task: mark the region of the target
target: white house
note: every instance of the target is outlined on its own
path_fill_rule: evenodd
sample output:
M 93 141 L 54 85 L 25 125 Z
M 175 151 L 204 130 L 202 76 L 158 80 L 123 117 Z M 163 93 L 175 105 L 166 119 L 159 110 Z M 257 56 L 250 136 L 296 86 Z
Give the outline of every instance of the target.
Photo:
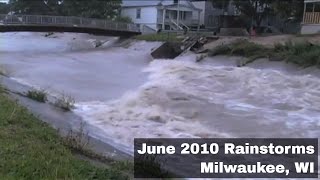
M 122 4 L 121 15 L 124 16 L 130 17 L 135 24 L 140 27 L 143 31 L 147 30 L 152 31 L 156 31 L 160 29 L 171 30 L 182 30 L 186 28 L 189 29 L 193 27 L 199 27 L 200 23 L 200 17 L 201 9 L 196 8 L 191 2 L 190 0 L 123 0 Z M 194 14 L 198 14 L 198 19 L 194 19 Z

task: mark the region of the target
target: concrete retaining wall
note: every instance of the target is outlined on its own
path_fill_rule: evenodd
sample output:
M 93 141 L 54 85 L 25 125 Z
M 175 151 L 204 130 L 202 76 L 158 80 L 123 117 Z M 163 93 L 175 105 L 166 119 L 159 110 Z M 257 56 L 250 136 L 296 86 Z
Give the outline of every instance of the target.
M 151 53 L 151 54 L 154 59 L 173 59 L 180 55 L 182 52 L 181 47 L 181 43 L 165 42 L 167 43 L 165 43 Z
M 0 32 L 17 32 L 21 31 L 38 32 L 67 32 L 86 33 L 98 35 L 118 36 L 124 37 L 128 37 L 138 35 L 142 34 L 139 32 L 130 32 L 126 31 L 110 30 L 93 28 L 79 27 L 74 26 L 76 27 L 53 26 L 49 26 L 31 25 L 0 25 Z
M 304 24 L 303 26 L 302 24 L 301 33 L 302 34 L 316 34 L 320 33 L 320 24 Z

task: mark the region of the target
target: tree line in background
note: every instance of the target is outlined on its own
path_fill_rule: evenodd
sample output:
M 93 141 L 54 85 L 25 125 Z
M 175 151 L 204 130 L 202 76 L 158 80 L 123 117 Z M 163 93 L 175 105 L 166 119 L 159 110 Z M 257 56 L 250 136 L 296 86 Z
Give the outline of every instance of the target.
M 10 0 L 8 4 L 0 3 L 0 13 L 8 13 L 9 11 L 13 11 L 18 14 L 36 14 L 51 15 L 74 16 L 93 18 L 100 18 L 118 20 L 128 22 L 132 21 L 128 18 L 119 16 L 121 4 L 121 0 L 50 0 Z M 298 20 L 301 20 L 303 12 L 303 0 L 211 0 L 214 6 L 221 8 L 227 8 L 228 4 L 232 1 L 233 3 L 243 16 L 253 21 L 255 25 L 259 26 L 264 18 L 269 15 L 278 15 L 284 18 L 294 18 Z
M 114 20 L 126 21 L 130 21 L 130 19 L 124 18 L 119 16 L 120 9 L 121 5 L 121 0 L 103 0 L 105 1 L 97 0 L 10 0 L 9 4 L 1 3 L 0 6 L 0 13 L 7 13 L 11 11 L 15 12 L 17 14 L 51 15 L 68 16 L 75 16 L 91 18 L 109 19 Z
M 236 8 L 241 12 L 241 14 L 247 18 L 252 20 L 253 24 L 259 27 L 263 19 L 270 15 L 277 15 L 284 19 L 294 19 L 300 22 L 303 16 L 304 0 L 210 0 L 213 4 L 213 5 L 222 9 L 226 9 L 231 1 Z

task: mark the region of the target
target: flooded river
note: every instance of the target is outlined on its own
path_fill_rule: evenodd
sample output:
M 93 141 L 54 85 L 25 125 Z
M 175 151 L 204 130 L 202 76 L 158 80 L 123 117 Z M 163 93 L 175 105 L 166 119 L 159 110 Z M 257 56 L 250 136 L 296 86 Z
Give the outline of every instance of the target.
M 235 58 L 218 57 L 205 59 L 202 63 L 195 63 L 196 55 L 188 54 L 171 61 L 163 60 L 151 61 L 150 53 L 151 49 L 158 47 L 161 43 L 134 42 L 128 47 L 102 47 L 96 49 L 92 47 L 92 42 L 97 39 L 101 39 L 105 42 L 111 42 L 115 39 L 111 37 L 95 37 L 87 35 L 69 34 L 57 34 L 57 38 L 47 38 L 40 33 L 5 33 L 0 35 L 0 49 L 1 57 L 0 64 L 10 72 L 10 77 L 22 83 L 47 89 L 52 94 L 66 93 L 72 95 L 76 100 L 76 108 L 74 112 L 84 118 L 87 123 L 98 128 L 100 132 L 91 132 L 100 137 L 107 137 L 117 144 L 121 144 L 124 151 L 132 152 L 132 142 L 135 137 L 272 137 L 307 137 L 320 138 L 320 83 L 319 76 L 310 70 L 301 70 L 279 62 L 273 63 L 262 60 L 247 67 L 236 68 Z M 28 41 L 20 36 L 33 39 Z

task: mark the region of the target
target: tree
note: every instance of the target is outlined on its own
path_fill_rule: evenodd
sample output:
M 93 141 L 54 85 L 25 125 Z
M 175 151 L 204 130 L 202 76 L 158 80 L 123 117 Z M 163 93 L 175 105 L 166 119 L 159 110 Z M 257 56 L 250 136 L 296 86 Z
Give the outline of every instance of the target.
M 299 21 L 301 20 L 303 16 L 304 6 L 304 1 L 300 0 L 277 0 L 273 2 L 272 6 L 275 13 L 279 15 L 283 18 L 289 19 L 287 18 L 293 18 Z
M 62 2 L 64 1 L 62 0 L 44 0 L 45 6 L 49 9 L 52 14 L 59 15 L 63 15 L 62 10 L 63 6 Z
M 36 12 L 40 12 L 41 7 L 42 8 L 40 3 L 42 3 L 41 0 L 34 1 L 20 0 L 10 0 L 9 2 L 12 9 L 15 13 L 20 14 L 34 14 Z
M 211 1 L 215 7 L 216 6 L 220 8 L 225 9 L 227 8 L 230 2 L 232 2 L 239 11 L 248 18 L 252 19 L 255 24 L 259 27 L 263 19 L 270 14 L 279 15 L 283 18 L 290 18 L 294 17 L 299 20 L 302 18 L 304 4 L 303 0 L 211 0 Z
M 235 7 L 244 15 L 248 18 L 252 19 L 253 22 L 255 22 L 256 26 L 260 26 L 263 19 L 270 13 L 272 9 L 271 4 L 272 4 L 272 0 L 221 0 L 217 1 L 215 0 L 211 0 L 214 6 L 224 9 L 226 9 L 230 3 L 231 1 Z
M 63 10 L 64 14 L 69 15 L 85 17 L 92 18 L 101 18 L 112 19 L 116 18 L 119 12 L 121 5 L 121 0 L 113 0 L 109 1 L 93 0 L 87 1 L 81 0 L 83 1 L 75 0 L 64 0 L 62 4 L 63 4 Z
M 8 14 L 10 10 L 9 5 L 6 3 L 1 3 L 0 1 L 0 14 Z
M 98 18 L 113 19 L 117 18 L 120 8 L 121 0 L 103 0 L 105 1 L 97 0 L 31 0 L 33 1 L 27 0 L 10 0 L 10 5 L 12 6 L 12 10 L 19 14 L 29 14 L 50 15 L 54 15 L 75 16 L 93 18 Z
M 57 7 L 54 7 L 53 4 L 57 5 L 59 4 L 59 0 L 31 0 L 33 1 L 27 0 L 10 0 L 9 3 L 13 11 L 18 14 L 32 14 L 51 15 L 57 15 Z

